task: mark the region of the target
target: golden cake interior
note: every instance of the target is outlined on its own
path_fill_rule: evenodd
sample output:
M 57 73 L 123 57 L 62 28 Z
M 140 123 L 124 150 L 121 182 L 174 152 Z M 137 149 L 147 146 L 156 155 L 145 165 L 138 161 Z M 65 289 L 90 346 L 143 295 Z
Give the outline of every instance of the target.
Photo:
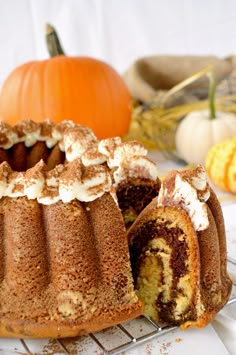
M 137 289 L 137 295 L 144 303 L 144 314 L 157 321 L 165 322 L 173 324 L 179 324 L 188 318 L 192 311 L 192 303 L 197 301 L 196 296 L 197 287 L 196 285 L 200 278 L 198 273 L 199 254 L 197 242 L 194 231 L 188 222 L 188 217 L 184 211 L 176 211 L 176 209 L 168 207 L 160 209 L 142 225 L 135 235 L 135 242 L 132 246 L 131 251 L 131 260 L 134 273 L 135 285 Z

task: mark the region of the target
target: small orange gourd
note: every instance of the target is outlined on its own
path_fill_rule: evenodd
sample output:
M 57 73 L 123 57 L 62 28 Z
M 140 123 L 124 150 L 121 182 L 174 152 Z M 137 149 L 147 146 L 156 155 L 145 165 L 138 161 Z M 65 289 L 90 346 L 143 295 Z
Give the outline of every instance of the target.
M 218 187 L 223 190 L 231 192 L 236 193 L 236 137 L 232 139 L 230 139 L 220 142 L 212 147 L 208 152 L 206 158 L 205 167 L 206 165 L 206 171 L 211 181 Z
M 121 76 L 109 65 L 100 60 L 87 57 L 75 57 L 65 56 L 54 28 L 49 25 L 47 27 L 47 40 L 49 51 L 53 57 L 42 61 L 32 61 L 19 66 L 8 76 L 3 85 L 0 95 L 0 119 L 8 123 L 13 124 L 20 120 L 30 118 L 36 121 L 41 121 L 47 117 L 56 123 L 66 119 L 85 125 L 93 129 L 98 138 L 103 138 L 117 135 L 122 136 L 128 131 L 131 118 L 131 96 Z

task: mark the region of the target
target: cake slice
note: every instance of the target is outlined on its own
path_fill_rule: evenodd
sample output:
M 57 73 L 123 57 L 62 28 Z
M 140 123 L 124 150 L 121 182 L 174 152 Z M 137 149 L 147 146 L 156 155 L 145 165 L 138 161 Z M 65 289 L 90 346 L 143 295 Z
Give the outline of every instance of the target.
M 184 329 L 193 326 L 202 327 L 209 323 L 228 300 L 231 291 L 232 283 L 227 273 L 226 264 L 226 240 L 223 216 L 220 205 L 215 194 L 207 183 L 205 170 L 199 166 L 193 169 L 180 172 L 172 171 L 164 180 L 158 196 L 145 208 L 128 231 L 128 235 L 132 268 L 136 291 L 139 298 L 144 304 L 144 314 L 156 321 L 180 326 Z

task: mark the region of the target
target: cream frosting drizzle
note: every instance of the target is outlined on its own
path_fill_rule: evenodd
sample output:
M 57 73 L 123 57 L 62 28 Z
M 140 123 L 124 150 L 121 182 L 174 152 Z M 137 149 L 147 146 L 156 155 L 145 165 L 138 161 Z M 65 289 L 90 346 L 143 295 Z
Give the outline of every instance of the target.
M 55 124 L 48 119 L 44 120 L 43 122 L 37 123 L 28 119 L 20 122 L 13 127 L 3 122 L 0 122 L 0 148 L 8 149 L 20 142 L 24 142 L 26 147 L 31 147 L 38 141 L 43 141 L 49 149 L 58 144 L 60 150 L 64 151 L 67 163 L 64 165 L 59 165 L 54 169 L 48 172 L 46 165 L 41 161 L 32 168 L 24 172 L 13 172 L 8 164 L 5 162 L 0 165 L 0 197 L 4 196 L 15 197 L 26 196 L 30 199 L 36 198 L 40 203 L 47 204 L 55 203 L 60 200 L 64 202 L 68 202 L 75 198 L 81 201 L 92 201 L 109 190 L 115 199 L 114 189 L 120 182 L 128 178 L 145 178 L 153 180 L 157 179 L 159 172 L 156 164 L 147 158 L 147 150 L 139 143 L 135 141 L 129 142 L 122 142 L 120 137 L 107 138 L 99 141 L 92 130 L 84 126 L 75 123 L 71 121 L 63 121 L 59 124 Z
M 164 180 L 158 195 L 158 206 L 166 206 L 170 205 L 179 206 L 183 208 L 188 214 L 192 221 L 195 230 L 198 231 L 205 230 L 209 225 L 208 215 L 206 202 L 210 196 L 210 190 L 209 186 L 207 182 L 206 172 L 202 166 L 197 166 L 197 167 L 186 172 L 177 172 L 173 173 L 168 177 Z
M 129 178 L 137 178 L 150 179 L 154 181 L 158 178 L 159 172 L 157 165 L 147 157 L 147 150 L 140 143 L 135 141 L 125 142 L 122 143 L 120 137 L 113 137 L 115 138 L 106 139 L 99 141 L 98 144 L 87 150 L 81 157 L 83 163 L 88 166 L 98 163 L 102 163 L 106 162 L 112 173 L 115 187 L 119 186 L 119 183 Z
M 0 198 L 5 196 L 12 197 L 18 197 L 25 196 L 29 199 L 36 199 L 41 203 L 46 205 L 55 203 L 59 201 L 68 202 L 74 199 L 84 202 L 91 201 L 101 196 L 106 192 L 112 193 L 112 183 L 110 174 L 106 166 L 102 165 L 95 165 L 91 167 L 84 167 L 79 158 L 71 162 L 65 164 L 56 166 L 53 170 L 47 172 L 47 166 L 42 160 L 36 164 L 33 168 L 29 169 L 25 172 L 16 172 L 12 171 L 9 165 L 5 162 L 0 165 Z

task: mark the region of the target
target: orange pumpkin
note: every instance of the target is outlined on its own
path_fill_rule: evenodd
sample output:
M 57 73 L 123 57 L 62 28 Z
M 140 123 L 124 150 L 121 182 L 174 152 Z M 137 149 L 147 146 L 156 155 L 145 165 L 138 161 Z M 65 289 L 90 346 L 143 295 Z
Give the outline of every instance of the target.
M 123 80 L 117 72 L 109 65 L 102 61 L 87 57 L 71 57 L 63 55 L 58 55 L 46 60 L 28 62 L 16 68 L 4 82 L 0 95 L 0 119 L 10 124 L 14 124 L 19 120 L 30 118 L 36 121 L 41 121 L 46 118 L 50 118 L 53 122 L 60 122 L 61 120 L 68 119 L 87 126 L 93 129 L 98 138 L 103 138 L 117 135 L 121 136 L 128 132 L 131 116 L 131 96 Z

